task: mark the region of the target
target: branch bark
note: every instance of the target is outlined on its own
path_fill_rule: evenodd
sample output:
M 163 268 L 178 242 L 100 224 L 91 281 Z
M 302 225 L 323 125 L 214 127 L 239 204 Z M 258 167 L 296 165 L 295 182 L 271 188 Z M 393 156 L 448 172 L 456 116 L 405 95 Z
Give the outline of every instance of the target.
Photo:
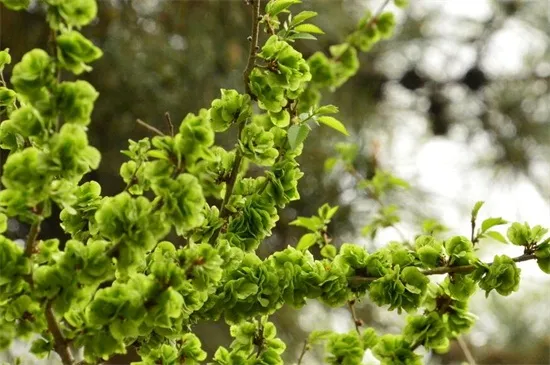
M 54 338 L 54 348 L 56 352 L 61 358 L 63 365 L 72 365 L 74 362 L 74 360 L 66 340 L 63 335 L 60 329 L 53 310 L 51 305 L 51 301 L 48 301 L 46 308 L 46 317 L 49 331 L 51 332 Z
M 258 44 L 260 24 L 259 25 L 260 17 L 260 6 L 261 0 L 253 0 L 251 1 L 253 8 L 253 14 L 252 16 L 253 20 L 251 32 L 252 32 L 248 60 L 247 65 L 243 73 L 243 81 L 244 79 L 246 93 L 250 95 L 253 99 L 255 98 L 251 91 L 249 84 L 249 78 L 250 74 L 255 66 L 256 55 L 258 50 Z

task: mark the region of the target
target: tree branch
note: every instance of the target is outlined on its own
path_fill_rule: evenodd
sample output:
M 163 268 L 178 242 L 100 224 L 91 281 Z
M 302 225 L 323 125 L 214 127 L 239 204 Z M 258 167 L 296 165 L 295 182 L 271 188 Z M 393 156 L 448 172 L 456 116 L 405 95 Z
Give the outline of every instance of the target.
M 477 266 L 471 265 L 465 265 L 461 266 L 446 266 L 433 269 L 423 270 L 420 272 L 425 275 L 437 275 L 453 273 L 467 274 L 473 272 Z M 381 277 L 358 276 L 354 276 L 349 279 L 351 282 L 358 283 L 373 282 Z M 519 262 L 531 260 L 536 259 L 536 256 L 533 254 L 525 254 L 511 259 L 515 262 Z M 492 261 L 491 263 L 486 263 L 486 265 L 493 265 Z
M 308 340 L 305 340 L 304 343 L 303 347 L 298 359 L 297 365 L 301 365 L 303 359 L 308 349 Z
M 139 119 L 137 119 L 136 122 L 149 130 L 157 134 L 157 135 L 164 136 L 165 134 L 161 131 L 155 127 Z
M 247 65 L 243 73 L 243 78 L 245 85 L 246 93 L 250 95 L 253 99 L 255 98 L 251 91 L 249 84 L 249 77 L 251 73 L 255 66 L 255 62 L 256 56 L 258 49 L 259 29 L 260 13 L 260 6 L 261 0 L 251 0 L 253 8 L 253 13 L 252 17 L 253 21 L 251 32 L 252 31 L 250 48 Z
M 253 20 L 251 41 L 249 55 L 246 68 L 243 72 L 243 78 L 245 85 L 246 93 L 250 95 L 254 100 L 255 98 L 250 89 L 249 82 L 250 73 L 251 73 L 255 66 L 255 60 L 258 49 L 260 10 L 261 0 L 252 0 L 251 2 L 253 7 L 252 18 Z M 241 152 L 237 146 L 233 166 L 226 184 L 226 190 L 224 198 L 220 207 L 220 217 L 225 218 L 230 213 L 226 208 L 233 191 L 241 164 L 243 156 Z M 209 243 L 214 243 L 219 235 L 221 228 L 220 227 L 212 236 Z M 238 135 L 238 139 L 240 139 L 241 133 L 246 122 L 239 124 Z
M 69 348 L 68 344 L 61 331 L 58 324 L 53 311 L 51 301 L 48 301 L 46 307 L 46 317 L 49 331 L 51 332 L 54 338 L 54 348 L 56 352 L 61 358 L 63 365 L 71 365 L 75 362 Z
M 348 301 L 348 306 L 349 308 L 354 322 L 355 328 L 359 336 L 361 335 L 360 327 L 363 325 L 363 321 L 357 317 L 357 315 L 355 309 L 355 300 L 350 300 L 352 301 Z

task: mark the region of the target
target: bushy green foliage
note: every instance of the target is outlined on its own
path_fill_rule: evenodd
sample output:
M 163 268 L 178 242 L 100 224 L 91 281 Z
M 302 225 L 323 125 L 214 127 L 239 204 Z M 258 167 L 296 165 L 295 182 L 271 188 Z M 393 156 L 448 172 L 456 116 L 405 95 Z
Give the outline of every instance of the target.
M 208 359 L 191 327 L 200 321 L 223 319 L 231 326 L 232 344 L 209 355 L 212 364 L 281 364 L 285 345 L 277 336 L 275 326 L 267 319 L 285 304 L 299 309 L 311 298 L 336 308 L 367 297 L 377 305 L 410 313 L 402 334 L 378 334 L 371 328 L 353 331 L 341 334 L 328 331 L 310 333 L 299 361 L 310 347 L 324 340 L 327 364 L 359 364 L 367 348 L 384 364 L 421 364 L 418 346 L 445 352 L 451 341 L 470 329 L 476 318 L 468 310 L 468 301 L 478 288 L 506 296 L 519 289 L 520 272 L 515 263 L 535 259 L 543 272 L 550 272 L 550 238 L 543 241 L 546 229 L 513 222 L 506 237 L 490 228 L 507 223 L 501 218 L 488 218 L 474 231 L 481 201 L 472 210 L 472 236 L 436 237 L 445 228 L 429 220 L 413 242 L 393 242 L 373 253 L 351 243 L 336 245 L 327 228 L 339 207 L 323 204 L 313 217 L 299 217 L 291 224 L 308 230 L 296 244 L 261 260 L 255 252 L 277 224 L 280 210 L 299 197 L 300 155 L 312 123 L 322 124 L 348 136 L 344 123 L 331 116 L 339 111 L 334 105 L 320 105 L 322 90 L 335 90 L 356 73 L 359 67 L 358 54 L 391 35 L 395 22 L 392 12 L 367 13 L 344 43 L 331 46 L 328 56 L 318 51 L 307 59 L 292 45 L 296 39 L 313 39 L 324 31 L 308 21 L 317 14 L 309 9 L 292 16 L 289 8 L 300 0 L 251 1 L 253 29 L 250 57 L 244 74 L 245 92 L 222 89 L 220 98 L 212 101 L 210 108 L 187 114 L 177 129 L 138 141 L 131 141 L 124 154 L 130 159 L 119 168 L 126 190 L 112 197 L 103 197 L 98 182 L 81 183 L 83 177 L 100 163 L 100 152 L 88 144 L 87 129 L 98 93 L 91 84 L 81 80 L 60 82 L 61 69 L 76 75 L 92 70 L 90 63 L 100 58 L 103 52 L 76 30 L 94 20 L 98 8 L 95 0 L 63 1 L 43 0 L 56 52 L 32 49 L 13 68 L 10 87 L 1 77 L 0 106 L 9 118 L 0 124 L 0 146 L 10 151 L 3 170 L 0 198 L 0 233 L 6 232 L 8 218 L 31 224 L 24 249 L 0 234 L 0 347 L 6 349 L 15 338 L 29 339 L 39 333 L 30 350 L 40 358 L 55 350 L 64 364 L 76 364 L 72 350 L 83 349 L 85 363 L 96 363 L 135 346 L 142 360 L 136 364 L 200 364 Z M 379 202 L 389 191 L 408 188 L 408 183 L 382 170 L 369 179 L 358 177 L 358 186 Z M 513 258 L 498 254 L 492 263 L 480 262 L 474 246 L 484 237 L 523 247 L 523 255 Z M 53 205 L 58 205 L 63 229 L 71 238 L 65 242 L 39 239 L 40 223 L 51 214 Z M 373 237 L 377 231 L 400 221 L 396 206 L 382 206 L 374 219 L 367 224 L 363 232 Z M 337 156 L 326 163 L 327 169 L 343 163 L 345 170 L 356 175 L 353 164 L 358 152 L 356 144 L 336 144 Z M 236 126 L 239 139 L 229 151 L 215 144 L 215 135 Z M 25 10 L 30 1 L 0 0 L 8 9 Z M 0 72 L 12 61 L 8 50 L 0 51 Z M 264 170 L 253 178 L 247 172 L 251 164 Z M 172 229 L 182 240 L 176 243 L 165 240 Z M 438 285 L 430 281 L 430 275 L 447 275 Z M 309 249 L 318 246 L 322 259 L 315 259 Z M 406 6 L 406 0 L 395 1 L 396 6 Z

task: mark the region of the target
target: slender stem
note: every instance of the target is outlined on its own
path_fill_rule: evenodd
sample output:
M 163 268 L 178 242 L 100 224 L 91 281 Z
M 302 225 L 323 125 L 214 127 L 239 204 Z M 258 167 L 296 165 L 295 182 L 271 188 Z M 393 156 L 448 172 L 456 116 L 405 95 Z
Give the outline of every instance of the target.
M 37 221 L 32 224 L 26 243 L 25 248 L 25 256 L 29 258 L 31 257 L 34 251 L 35 246 L 37 238 L 40 232 L 41 219 L 38 217 Z
M 242 160 L 243 156 L 238 147 L 235 155 L 235 159 L 229 178 L 227 182 L 225 195 L 221 205 L 220 212 L 220 217 L 225 218 L 229 212 L 226 208 L 228 202 L 232 194 L 236 181 Z M 241 133 L 244 126 L 244 122 L 239 125 L 239 139 Z
M 66 340 L 63 335 L 60 329 L 54 313 L 52 307 L 51 301 L 48 301 L 46 308 L 46 317 L 49 331 L 51 332 L 54 338 L 54 348 L 55 350 L 61 358 L 63 365 L 72 365 L 74 362 L 74 360 Z
M 308 349 L 308 340 L 304 341 L 304 346 L 303 344 L 302 350 L 298 359 L 297 365 L 301 365 L 303 359 Z
M 354 322 L 355 328 L 359 336 L 361 335 L 360 326 L 364 325 L 363 324 L 362 320 L 358 318 L 355 309 L 355 300 L 351 300 L 353 301 L 348 301 L 348 306 L 349 308 Z
M 462 337 L 458 336 L 457 341 L 465 356 L 467 360 L 469 365 L 476 365 L 476 363 L 475 359 L 472 354 L 467 344 Z
M 173 138 L 174 135 L 174 126 L 172 122 L 171 117 L 169 112 L 166 112 L 165 115 L 164 115 L 167 122 L 169 128 L 170 134 Z
M 473 272 L 477 267 L 473 265 L 465 265 L 461 266 L 448 266 L 432 269 L 420 271 L 423 275 L 439 275 L 443 274 L 456 273 L 465 274 Z M 349 280 L 356 283 L 362 283 L 375 281 L 381 277 L 378 277 L 352 276 Z M 515 262 L 521 262 L 536 259 L 536 256 L 533 254 L 525 254 L 511 259 Z M 486 263 L 486 265 L 491 265 L 494 263 Z
M 136 122 L 149 130 L 161 136 L 164 136 L 165 134 L 163 132 L 147 123 L 139 119 L 137 119 Z
M 252 0 L 253 9 L 253 13 L 252 17 L 253 21 L 251 32 L 252 31 L 251 41 L 248 59 L 247 65 L 243 73 L 243 78 L 245 85 L 246 93 L 250 95 L 253 98 L 255 98 L 251 91 L 249 84 L 249 78 L 251 73 L 255 66 L 256 55 L 258 50 L 259 29 L 260 13 L 260 6 L 261 0 Z
M 365 26 L 365 28 L 369 28 L 374 24 L 375 24 L 378 19 L 378 18 L 382 13 L 387 5 L 389 4 L 390 0 L 385 0 L 384 2 L 378 9 L 374 14 L 370 20 Z

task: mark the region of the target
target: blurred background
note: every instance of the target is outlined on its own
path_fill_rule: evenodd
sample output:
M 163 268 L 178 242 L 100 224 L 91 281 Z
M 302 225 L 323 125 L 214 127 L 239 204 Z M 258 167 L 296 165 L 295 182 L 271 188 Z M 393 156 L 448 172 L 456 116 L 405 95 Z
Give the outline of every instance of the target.
M 404 11 L 393 8 L 399 23 L 395 36 L 361 55 L 361 67 L 357 75 L 322 101 L 340 106 L 340 118 L 353 136 L 346 140 L 325 128 L 314 130 L 300 159 L 305 175 L 298 185 L 302 198 L 284 210 L 274 235 L 260 247 L 262 256 L 296 243 L 304 232 L 287 224 L 297 217 L 312 215 L 323 202 L 341 206 L 329 229 L 336 243 L 355 242 L 371 250 L 392 240 L 412 239 L 424 219 L 433 218 L 450 228 L 448 234 L 470 235 L 469 213 L 475 201 L 486 200 L 479 217 L 500 216 L 508 220 L 550 226 L 550 3 L 546 0 L 416 0 Z M 135 123 L 137 117 L 161 129 L 165 127 L 163 116 L 167 111 L 178 124 L 186 114 L 209 106 L 222 87 L 243 90 L 242 73 L 246 62 L 251 10 L 238 0 L 177 0 L 101 0 L 97 20 L 83 31 L 106 53 L 84 77 L 100 92 L 90 128 L 91 143 L 102 151 L 102 166 L 87 177 L 101 183 L 104 195 L 115 195 L 125 187 L 117 172 L 125 157 L 119 152 L 127 147 L 129 140 L 149 136 L 149 131 Z M 480 319 L 464 340 L 478 364 L 550 364 L 550 281 L 533 262 L 521 263 L 522 279 L 519 292 L 504 298 L 492 292 L 486 300 L 481 292 L 473 298 L 471 309 Z M 330 174 L 324 172 L 324 161 L 335 154 L 333 146 L 342 141 L 359 143 L 360 152 L 356 167 L 363 176 L 372 175 L 375 165 L 410 182 L 412 189 L 385 197 L 384 203 L 400 206 L 401 222 L 380 232 L 374 239 L 361 236 L 361 230 L 378 210 L 378 205 L 355 187 L 355 180 L 337 166 Z M 344 332 L 354 328 L 348 309 L 331 309 L 312 302 L 300 311 L 284 308 L 272 317 L 287 345 L 286 363 L 294 364 L 310 330 L 331 328 Z M 315 21 L 326 33 L 317 42 L 303 41 L 295 45 L 306 57 L 343 40 L 367 9 L 376 10 L 383 0 L 303 0 L 301 7 L 319 12 Z M 43 14 L 34 6 L 30 12 L 11 12 L 0 5 L 0 49 L 9 48 L 15 64 L 32 47 L 46 48 L 48 33 Z M 404 317 L 374 306 L 366 299 L 357 304 L 358 316 L 381 332 L 400 332 Z M 207 353 L 230 342 L 228 328 L 222 323 L 204 323 L 196 328 Z M 455 343 L 447 355 L 426 354 L 426 364 L 459 364 L 466 359 L 463 350 Z M 496 252 L 520 256 L 521 250 L 485 240 L 480 245 L 482 259 L 491 260 Z M 44 223 L 41 238 L 64 237 L 55 216 Z M 10 220 L 8 235 L 15 239 L 26 236 L 28 228 Z M 0 361 L 28 353 L 24 344 L 16 344 L 11 350 L 0 355 Z M 322 364 L 322 349 L 315 349 L 306 355 L 304 364 Z M 131 354 L 115 358 L 110 363 L 126 364 L 133 360 Z M 218 143 L 231 147 L 236 136 L 226 135 Z M 367 351 L 365 364 L 377 364 Z M 34 364 L 39 362 L 28 357 L 23 363 Z M 6 80 L 10 78 L 10 66 L 5 71 Z M 1 150 L 2 164 L 8 154 Z M 42 363 L 57 363 L 53 358 Z

